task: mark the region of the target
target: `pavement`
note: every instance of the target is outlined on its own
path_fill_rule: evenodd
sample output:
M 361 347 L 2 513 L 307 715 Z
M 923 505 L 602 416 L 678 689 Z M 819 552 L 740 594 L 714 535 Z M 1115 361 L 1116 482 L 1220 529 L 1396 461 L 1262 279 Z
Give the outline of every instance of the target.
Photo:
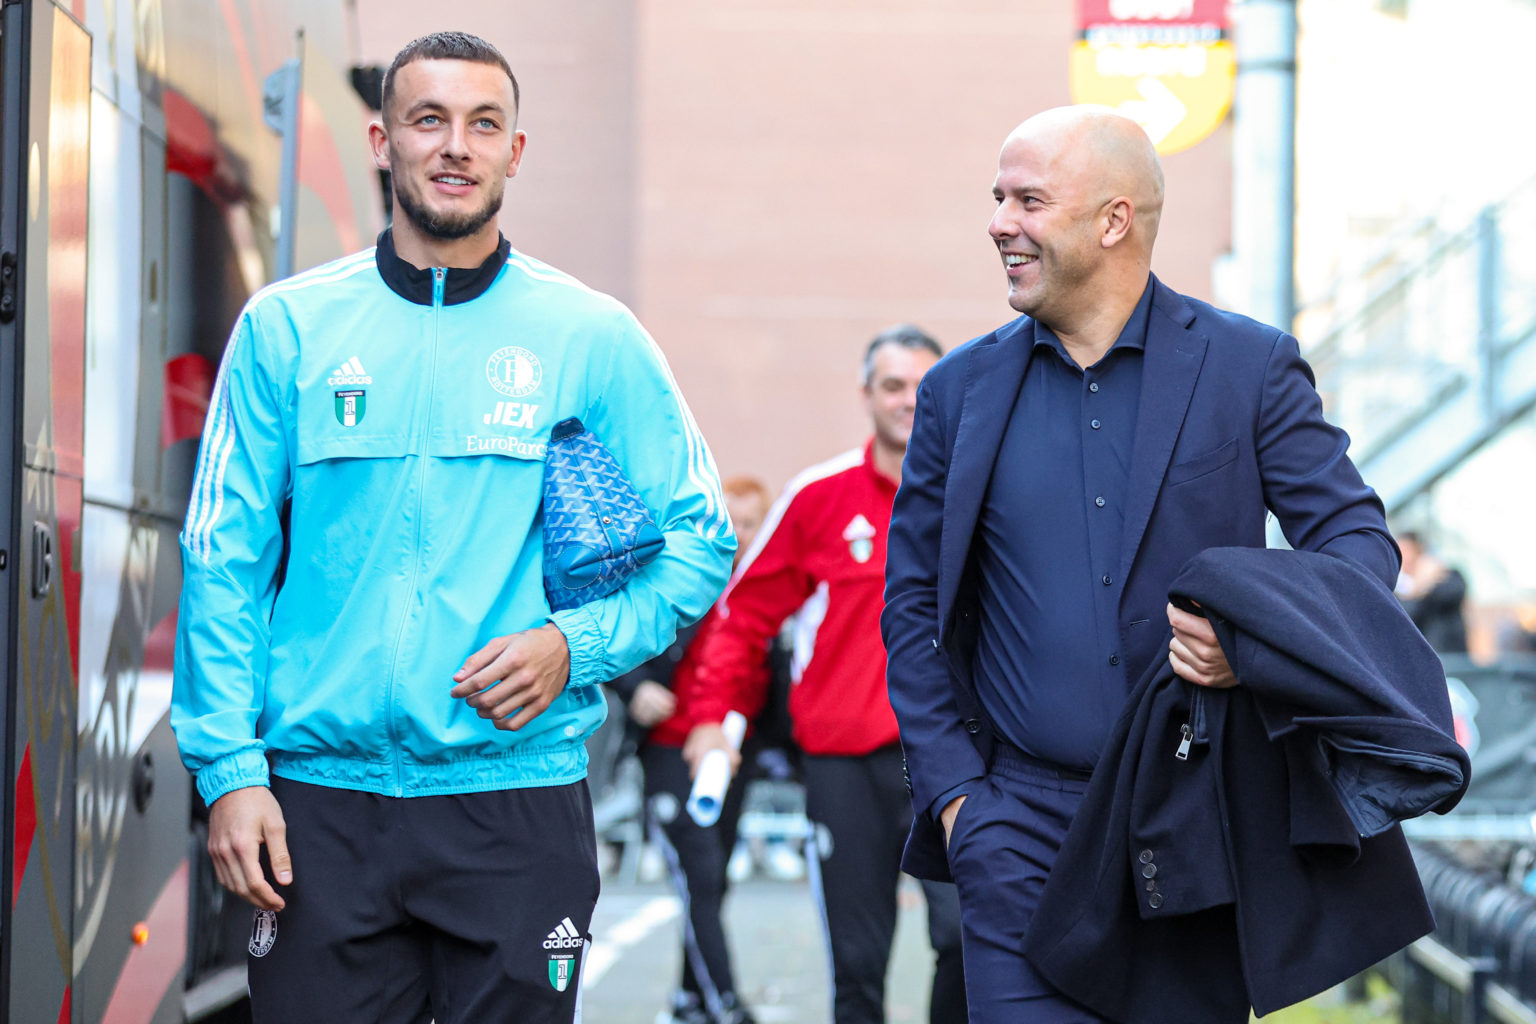
M 756 878 L 733 885 L 724 910 L 741 991 L 760 1024 L 827 1024 L 831 1021 L 829 973 L 820 925 L 805 881 L 777 881 Z M 660 882 L 632 883 L 606 877 L 593 922 L 594 944 L 584 976 L 583 1024 L 654 1024 L 678 980 L 681 960 L 681 905 L 668 886 Z M 897 933 L 887 980 L 887 1021 L 891 1024 L 920 1024 L 927 1021 L 927 999 L 932 969 L 921 890 L 913 880 L 903 877 Z M 1347 1001 L 1342 987 L 1264 1019 L 1282 1024 L 1391 1024 L 1399 1020 L 1395 994 L 1373 982 L 1372 998 L 1356 1003 Z
M 806 882 L 753 879 L 733 885 L 725 907 L 727 934 L 731 938 L 739 989 L 760 1024 L 825 1024 L 831 1019 L 829 971 L 821 926 Z M 633 883 L 605 877 L 592 928 L 594 943 L 584 974 L 583 1024 L 652 1024 L 678 982 L 681 959 L 681 905 L 667 884 Z M 921 890 L 915 881 L 903 878 L 897 933 L 887 983 L 887 1020 L 893 1024 L 916 1024 L 927 1021 L 927 995 L 932 969 Z

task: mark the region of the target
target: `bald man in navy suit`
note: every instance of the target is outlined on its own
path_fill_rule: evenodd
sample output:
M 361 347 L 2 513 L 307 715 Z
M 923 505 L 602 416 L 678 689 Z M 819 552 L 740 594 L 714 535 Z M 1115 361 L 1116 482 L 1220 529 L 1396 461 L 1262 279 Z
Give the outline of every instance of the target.
M 1154 147 L 1139 125 L 1104 108 L 1068 107 L 1037 114 L 1009 134 L 1000 154 L 991 231 L 1005 272 L 1014 321 L 951 352 L 923 380 L 889 536 L 884 632 L 890 696 L 900 724 L 916 815 L 902 866 L 919 877 L 955 880 L 961 897 L 968 996 L 972 1024 L 1081 1024 L 1102 1019 L 1053 990 L 1023 955 L 1023 935 L 1103 744 L 1132 684 L 1150 664 L 1168 659 L 1179 676 L 1202 687 L 1239 685 L 1206 618 L 1169 604 L 1167 586 L 1188 558 L 1211 546 L 1265 546 L 1267 514 L 1273 513 L 1292 546 L 1352 560 L 1391 586 L 1400 562 L 1378 499 L 1347 458 L 1347 436 L 1324 420 L 1312 375 L 1290 334 L 1171 291 L 1150 272 L 1163 199 L 1163 175 Z

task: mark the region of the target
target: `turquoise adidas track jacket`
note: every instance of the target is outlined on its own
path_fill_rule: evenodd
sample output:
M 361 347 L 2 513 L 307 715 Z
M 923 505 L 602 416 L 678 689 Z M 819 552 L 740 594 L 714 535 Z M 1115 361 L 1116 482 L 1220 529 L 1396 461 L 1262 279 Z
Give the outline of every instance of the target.
M 267 784 L 268 769 L 285 778 L 400 797 L 570 783 L 586 775 L 584 741 L 604 719 L 606 707 L 599 685 L 666 649 L 678 626 L 700 618 L 724 587 L 735 545 L 713 460 L 657 346 L 622 304 L 503 244 L 480 270 L 416 270 L 396 258 L 386 232 L 378 247 L 271 285 L 250 299 L 233 330 L 212 395 L 181 544 L 185 574 L 178 625 L 172 722 L 183 759 L 208 804 L 232 789 Z M 579 417 L 615 452 L 666 535 L 665 552 L 616 594 L 576 609 L 551 614 L 542 588 L 540 506 L 544 449 L 551 425 L 571 415 Z M 499 730 L 449 693 L 463 660 L 493 638 L 553 621 L 568 639 L 570 683 L 545 712 L 516 733 Z

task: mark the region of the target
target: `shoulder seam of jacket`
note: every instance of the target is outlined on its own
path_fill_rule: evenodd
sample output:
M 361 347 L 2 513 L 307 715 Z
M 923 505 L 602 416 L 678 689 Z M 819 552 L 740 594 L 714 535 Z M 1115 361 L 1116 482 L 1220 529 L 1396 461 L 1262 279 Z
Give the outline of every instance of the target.
M 375 249 L 371 248 L 330 262 L 268 284 L 253 294 L 246 304 L 247 309 L 269 296 L 334 282 L 353 275 L 375 264 Z

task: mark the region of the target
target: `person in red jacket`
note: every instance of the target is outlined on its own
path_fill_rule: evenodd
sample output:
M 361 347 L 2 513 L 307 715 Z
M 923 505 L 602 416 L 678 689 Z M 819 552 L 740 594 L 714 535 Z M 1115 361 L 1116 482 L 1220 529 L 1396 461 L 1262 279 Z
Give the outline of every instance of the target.
M 885 976 L 895 928 L 900 857 L 912 814 L 895 717 L 885 692 L 885 654 L 880 633 L 888 524 L 912 425 L 917 385 L 943 352 L 935 340 L 915 327 L 901 325 L 877 334 L 866 350 L 861 388 L 874 433 L 865 446 L 808 469 L 787 486 L 712 613 L 717 621 L 703 639 L 687 697 L 697 719 L 683 752 L 694 771 L 708 750 L 727 748 L 720 725 L 728 710 L 751 711 L 762 703 L 759 667 L 768 644 L 788 617 L 795 615 L 797 680 L 788 698 L 794 738 L 801 750 L 808 816 L 817 828 L 825 916 L 832 955 L 835 1024 L 883 1024 Z M 929 908 L 929 932 L 937 957 L 929 1008 L 932 1024 L 966 1021 L 957 899 L 953 885 L 923 882 Z
M 647 731 L 638 745 L 652 841 L 662 850 L 670 877 L 688 914 L 684 926 L 681 983 L 662 1019 L 670 1024 L 753 1024 L 753 1017 L 739 999 L 721 913 L 728 885 L 727 864 L 734 846 L 744 793 L 745 772 L 734 776 L 715 825 L 701 828 L 684 810 L 691 788 L 690 771 L 681 750 L 698 717 L 689 700 L 695 689 L 688 685 L 697 668 L 697 655 L 719 612 L 713 608 L 698 624 L 681 629 L 668 650 L 610 683 L 628 707 L 630 721 Z M 751 477 L 733 477 L 721 485 L 738 544 L 737 563 L 752 544 L 769 508 L 770 494 L 765 485 Z M 741 705 L 750 720 L 763 703 L 749 695 L 765 692 L 768 667 L 765 651 L 745 676 L 750 701 Z

